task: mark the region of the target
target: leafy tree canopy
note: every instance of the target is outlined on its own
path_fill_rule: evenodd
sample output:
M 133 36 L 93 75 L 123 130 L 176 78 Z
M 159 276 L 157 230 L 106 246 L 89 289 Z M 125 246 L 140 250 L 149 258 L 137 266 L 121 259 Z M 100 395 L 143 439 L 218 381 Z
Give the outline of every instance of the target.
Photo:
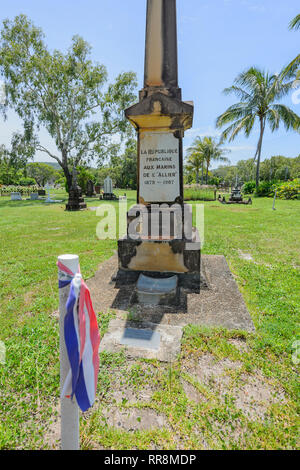
M 19 15 L 13 21 L 4 20 L 0 38 L 0 71 L 5 81 L 7 100 L 6 107 L 12 107 L 24 122 L 24 138 L 34 144 L 35 150 L 45 153 L 57 161 L 63 169 L 69 188 L 72 182 L 71 166 L 76 166 L 95 159 L 101 161 L 111 148 L 116 146 L 111 139 L 116 133 L 123 137 L 132 131 L 122 111 L 135 100 L 136 77 L 133 72 L 121 73 L 112 84 L 107 84 L 107 71 L 104 65 L 92 63 L 90 56 L 91 49 L 88 43 L 78 36 L 73 37 L 71 46 L 66 53 L 56 50 L 50 52 L 45 44 L 43 32 L 24 15 Z M 38 132 L 41 127 L 45 128 L 56 144 L 57 151 L 53 152 L 39 140 Z
M 26 168 L 27 175 L 32 178 L 33 178 L 40 187 L 44 187 L 46 183 L 52 181 L 56 181 L 59 177 L 60 176 L 58 171 L 56 170 L 51 166 L 41 162 L 34 162 L 29 164 L 28 164 Z

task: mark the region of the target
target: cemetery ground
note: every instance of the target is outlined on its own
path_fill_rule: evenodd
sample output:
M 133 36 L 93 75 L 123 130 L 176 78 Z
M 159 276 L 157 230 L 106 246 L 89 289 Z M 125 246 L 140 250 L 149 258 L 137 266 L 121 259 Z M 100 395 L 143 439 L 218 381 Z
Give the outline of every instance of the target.
M 297 384 L 297 357 L 293 344 L 297 339 L 300 303 L 300 201 L 277 200 L 274 212 L 271 199 L 255 199 L 252 206 L 227 206 L 214 202 L 205 202 L 205 242 L 203 254 L 224 254 L 236 279 L 256 327 L 256 333 L 190 326 L 185 327 L 180 357 L 171 365 L 152 360 L 129 360 L 122 354 L 101 353 L 99 379 L 96 404 L 89 412 L 80 417 L 81 449 L 294 449 L 298 447 L 299 390 Z M 0 365 L 0 449 L 36 449 L 59 448 L 59 362 L 57 256 L 64 253 L 78 254 L 84 279 L 91 278 L 102 262 L 112 256 L 117 246 L 116 241 L 104 241 L 96 239 L 96 226 L 99 221 L 94 211 L 66 213 L 63 204 L 46 204 L 41 201 L 11 201 L 4 197 L 0 199 L 1 250 L 0 289 L 0 338 L 6 346 L 6 362 Z M 97 312 L 102 336 L 114 311 L 105 314 Z M 127 192 L 129 206 L 135 202 L 135 192 Z M 86 198 L 89 207 L 101 204 L 99 200 Z M 58 199 L 66 198 L 65 194 L 55 193 Z

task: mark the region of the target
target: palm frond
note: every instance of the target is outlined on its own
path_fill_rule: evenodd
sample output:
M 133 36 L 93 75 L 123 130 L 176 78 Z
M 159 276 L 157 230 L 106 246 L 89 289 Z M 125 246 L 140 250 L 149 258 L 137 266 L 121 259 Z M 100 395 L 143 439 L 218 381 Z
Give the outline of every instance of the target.
M 285 67 L 281 73 L 281 78 L 284 79 L 290 79 L 295 78 L 295 76 L 297 73 L 300 66 L 300 54 L 298 54 L 295 59 L 290 62 L 287 67 Z
M 269 109 L 267 114 L 266 117 L 267 121 L 269 124 L 272 132 L 278 129 L 279 127 L 280 121 L 280 117 L 278 111 L 275 109 Z
M 240 87 L 234 85 L 230 87 L 224 89 L 223 92 L 225 95 L 234 94 L 243 101 L 249 100 L 251 99 L 251 95 Z
M 300 126 L 300 117 L 292 110 L 287 106 L 282 104 L 274 104 L 272 107 L 278 114 L 281 122 L 283 123 L 287 131 L 288 130 L 292 129 L 299 130 Z
M 296 29 L 296 30 L 300 28 L 300 14 L 299 14 L 290 22 L 289 27 L 289 29 Z
M 230 106 L 223 114 L 218 117 L 216 121 L 216 125 L 218 128 L 222 127 L 227 124 L 236 120 L 242 119 L 249 115 L 253 115 L 253 107 L 252 103 L 237 103 L 237 104 Z

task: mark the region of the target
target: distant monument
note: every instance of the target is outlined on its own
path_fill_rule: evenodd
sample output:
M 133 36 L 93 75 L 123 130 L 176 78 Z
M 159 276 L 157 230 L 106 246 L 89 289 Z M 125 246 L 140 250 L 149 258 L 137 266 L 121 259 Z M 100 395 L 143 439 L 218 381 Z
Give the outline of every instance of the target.
M 241 190 L 238 183 L 238 177 L 237 175 L 236 180 L 235 187 L 232 189 L 231 194 L 228 201 L 226 201 L 225 197 L 220 195 L 219 196 L 218 200 L 223 204 L 240 204 L 247 205 L 252 204 L 252 200 L 250 197 L 248 200 L 244 200 L 243 197 Z
M 75 167 L 73 168 L 72 177 L 72 186 L 69 192 L 69 198 L 68 202 L 66 206 L 66 211 L 77 211 L 82 210 L 87 208 L 87 205 L 86 205 L 82 196 L 82 191 L 80 187 L 77 182 L 77 172 Z
M 86 196 L 88 197 L 92 197 L 96 195 L 95 188 L 95 186 L 92 180 L 88 180 L 86 187 Z
M 108 175 L 107 177 L 104 181 L 104 192 L 101 198 L 101 195 L 100 197 L 101 199 L 108 200 L 116 200 L 117 198 L 117 197 L 113 192 L 113 184 L 112 180 Z

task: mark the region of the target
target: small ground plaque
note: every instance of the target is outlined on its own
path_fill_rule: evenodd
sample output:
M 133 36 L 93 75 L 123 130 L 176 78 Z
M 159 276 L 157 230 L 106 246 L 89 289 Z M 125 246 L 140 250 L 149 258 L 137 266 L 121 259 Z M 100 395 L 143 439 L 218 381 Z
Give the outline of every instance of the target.
M 161 336 L 158 332 L 151 330 L 140 329 L 130 328 L 125 328 L 124 333 L 121 339 L 120 344 L 129 346 L 134 347 L 147 349 L 158 350 L 160 346 L 160 342 Z

